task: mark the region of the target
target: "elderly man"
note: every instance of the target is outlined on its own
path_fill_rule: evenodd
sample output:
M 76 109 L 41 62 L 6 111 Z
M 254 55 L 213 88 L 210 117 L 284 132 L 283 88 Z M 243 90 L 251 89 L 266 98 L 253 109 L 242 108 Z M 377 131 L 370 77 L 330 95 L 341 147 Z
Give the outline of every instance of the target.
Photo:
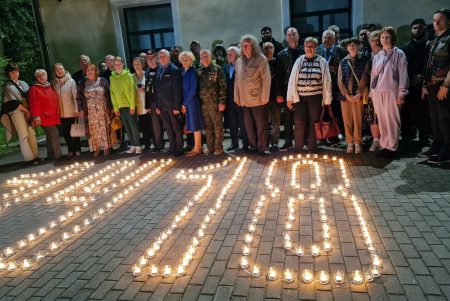
M 317 49 L 316 54 L 320 55 L 326 60 L 328 64 L 332 82 L 332 107 L 333 113 L 338 121 L 339 126 L 342 133 L 344 132 L 344 128 L 342 118 L 340 103 L 337 99 L 337 95 L 339 90 L 337 82 L 338 70 L 339 65 L 342 59 L 347 55 L 347 51 L 343 48 L 335 44 L 336 39 L 334 30 L 327 30 L 323 32 L 322 39 L 322 43 Z M 331 140 L 331 144 L 339 144 L 339 138 L 337 137 Z
M 153 132 L 153 140 L 154 148 L 151 150 L 154 152 L 158 152 L 164 149 L 163 133 L 162 122 L 160 115 L 156 111 L 157 106 L 156 101 L 154 94 L 154 82 L 156 74 L 158 67 L 158 55 L 156 51 L 152 49 L 147 51 L 146 60 L 148 67 L 145 71 L 145 108 L 148 113 L 150 113 Z
M 212 55 L 210 51 L 204 49 L 200 51 L 200 60 L 201 66 L 198 71 L 199 81 L 199 93 L 202 106 L 202 110 L 205 122 L 205 129 L 207 144 L 207 154 L 211 154 L 218 155 L 223 154 L 223 148 L 222 144 L 224 136 L 223 121 L 223 111 L 225 110 L 226 98 L 226 92 L 227 88 L 224 74 L 221 68 L 212 62 Z
M 227 151 L 235 150 L 239 148 L 239 129 L 243 137 L 243 145 L 242 149 L 247 152 L 248 148 L 248 141 L 247 134 L 245 128 L 242 108 L 237 105 L 234 101 L 234 94 L 235 72 L 235 64 L 240 55 L 240 49 L 235 46 L 232 46 L 227 49 L 228 64 L 224 66 L 223 70 L 225 75 L 227 86 L 226 116 L 227 116 L 230 128 L 231 146 L 227 148 Z
M 182 102 L 182 95 L 183 91 L 182 86 L 182 74 L 180 69 L 170 62 L 170 54 L 167 50 L 163 49 L 158 52 L 158 56 L 160 65 L 157 70 L 154 81 L 154 94 L 156 102 L 157 113 L 160 115 L 163 122 L 163 126 L 167 133 L 170 143 L 168 153 L 178 157 L 183 155 L 182 119 L 180 114 Z
M 304 54 L 304 50 L 299 44 L 299 35 L 296 28 L 291 27 L 286 30 L 286 39 L 288 46 L 279 53 L 276 58 L 275 71 L 275 79 L 276 87 L 275 85 L 276 102 L 283 105 L 283 109 L 284 132 L 285 144 L 279 149 L 282 151 L 286 151 L 292 147 L 293 133 L 293 115 L 291 110 L 286 105 L 286 97 L 288 84 L 291 71 L 295 61 L 300 55 Z
M 265 57 L 261 54 L 261 50 L 255 37 L 251 35 L 244 35 L 241 39 L 240 43 L 243 55 L 236 63 L 236 76 L 235 83 L 234 100 L 238 105 L 243 107 L 245 125 L 251 150 L 256 152 L 260 155 L 265 155 L 267 125 L 268 127 L 267 106 L 269 101 L 271 78 L 269 66 Z
M 87 66 L 91 63 L 90 58 L 86 55 L 80 55 L 79 61 L 81 70 L 79 70 L 72 74 L 72 79 L 74 79 L 77 84 L 83 79 L 84 79 Z

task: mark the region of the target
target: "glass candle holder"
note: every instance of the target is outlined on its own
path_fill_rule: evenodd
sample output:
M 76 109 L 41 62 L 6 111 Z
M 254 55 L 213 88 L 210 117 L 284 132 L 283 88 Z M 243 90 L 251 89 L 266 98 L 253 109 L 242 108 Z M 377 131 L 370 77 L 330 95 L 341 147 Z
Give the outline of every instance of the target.
M 323 270 L 322 269 L 319 273 L 319 280 L 320 284 L 325 285 L 329 283 L 330 277 L 328 272 Z
M 283 275 L 284 273 L 284 281 L 288 283 L 289 283 L 293 282 L 294 278 L 294 275 L 293 270 L 289 269 L 285 269 Z
M 268 274 L 268 279 L 272 281 L 277 279 L 277 274 L 276 270 L 272 267 L 269 267 Z
M 314 256 L 319 256 L 320 254 L 320 246 L 316 244 L 315 244 L 311 246 L 311 255 Z
M 157 275 L 158 275 L 158 269 L 157 265 L 153 264 L 150 267 L 149 271 L 149 275 L 153 277 Z
M 359 270 L 354 270 L 352 273 L 352 283 L 358 285 L 360 285 L 364 283 L 364 277 L 361 271 Z
M 344 278 L 344 273 L 342 271 L 338 270 L 339 271 L 336 271 L 334 275 L 334 279 L 335 283 L 340 284 L 344 282 L 345 276 Z
M 170 265 L 165 265 L 163 268 L 163 269 L 162 273 L 163 277 L 168 277 L 172 276 L 172 270 Z
M 253 267 L 252 272 L 252 276 L 255 277 L 259 277 L 260 275 L 260 269 L 258 265 L 256 263 Z
M 242 256 L 240 261 L 240 265 L 242 269 L 244 269 L 248 268 L 249 264 L 248 259 L 246 256 Z
M 303 282 L 307 283 L 311 283 L 314 279 L 314 277 L 312 271 L 309 269 L 305 269 L 304 271 L 303 269 L 302 276 Z

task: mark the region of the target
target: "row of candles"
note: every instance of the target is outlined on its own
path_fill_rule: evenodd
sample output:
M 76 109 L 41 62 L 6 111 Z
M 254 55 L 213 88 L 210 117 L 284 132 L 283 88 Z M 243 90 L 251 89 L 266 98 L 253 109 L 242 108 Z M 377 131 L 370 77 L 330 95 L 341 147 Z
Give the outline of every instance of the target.
M 120 174 L 127 169 L 134 165 L 137 162 L 134 160 L 118 160 L 111 163 L 106 166 L 98 171 L 90 175 L 84 177 L 78 180 L 73 184 L 67 186 L 55 192 L 50 196 L 46 197 L 46 202 L 49 203 L 55 202 L 58 203 L 64 201 L 77 201 L 77 197 L 68 197 L 69 194 L 81 188 L 89 188 L 84 190 L 85 193 L 90 193 L 94 189 L 99 186 L 110 181 L 114 177 Z
M 148 260 L 155 257 L 160 250 L 163 243 L 170 238 L 178 224 L 190 209 L 194 203 L 199 200 L 212 185 L 212 175 L 207 175 L 208 181 L 194 197 L 194 200 L 183 208 L 174 218 L 170 226 L 165 229 L 151 245 L 146 251 L 146 253 L 139 258 L 137 263 L 133 265 L 132 270 L 133 275 L 137 276 L 141 274 L 144 267 L 150 265 L 148 274 L 153 277 L 160 274 L 164 277 L 177 276 L 183 276 L 192 260 L 196 250 L 200 243 L 201 239 L 205 237 L 205 233 L 214 216 L 221 208 L 226 195 L 238 178 L 247 160 L 247 157 L 237 157 L 236 159 L 239 163 L 232 176 L 225 186 L 222 189 L 213 206 L 208 209 L 207 213 L 204 217 L 200 226 L 197 230 L 196 234 L 188 245 L 178 265 L 172 270 L 172 265 L 163 265 L 161 272 L 156 264 L 150 264 Z M 190 177 L 185 177 L 186 173 L 183 171 L 176 175 L 176 179 L 193 179 Z M 208 170 L 213 170 L 227 165 L 228 163 L 222 163 L 222 165 L 208 166 Z M 196 175 L 193 171 L 188 171 L 196 180 Z M 200 171 L 206 171 L 203 167 Z
M 350 280 L 353 283 L 359 285 L 373 280 L 381 275 L 382 261 L 381 256 L 374 254 L 375 250 L 373 246 L 369 231 L 361 210 L 354 195 L 351 199 L 359 220 L 368 249 L 372 253 L 371 260 L 371 264 L 368 270 L 355 270 L 351 273 Z M 254 264 L 250 271 L 248 269 L 250 265 L 248 257 L 250 253 L 250 248 L 248 244 L 252 242 L 252 233 L 257 230 L 252 221 L 249 225 L 249 231 L 244 238 L 243 255 L 240 263 L 241 267 L 255 277 L 261 277 L 261 268 L 258 264 Z M 324 200 L 321 196 L 319 199 L 319 207 L 320 219 L 322 223 L 322 234 L 324 250 L 329 252 L 331 248 L 328 220 Z M 311 184 L 310 189 L 315 189 L 320 188 L 321 182 L 318 163 L 310 159 L 312 158 L 317 159 L 319 155 L 306 155 L 307 160 L 303 159 L 301 163 L 313 165 L 315 169 L 316 179 L 316 183 Z M 285 226 L 285 230 L 291 230 L 292 225 L 288 222 L 294 220 L 294 210 L 295 198 L 290 197 L 288 201 L 289 214 Z M 296 181 L 296 170 L 300 163 L 298 161 L 293 163 L 291 175 L 291 187 L 298 190 L 301 186 Z M 301 272 L 301 280 L 306 283 L 314 282 L 314 273 L 310 269 L 306 269 Z M 350 188 L 350 183 L 345 168 L 343 159 L 339 159 L 339 164 L 342 178 L 344 179 L 345 188 Z M 331 277 L 329 271 L 321 270 L 316 277 L 321 284 L 328 284 Z M 333 273 L 333 281 L 337 284 L 345 282 L 345 273 L 339 270 Z M 294 281 L 294 271 L 291 269 L 285 269 L 282 273 L 285 282 L 290 282 Z M 271 165 L 265 183 L 267 189 L 274 189 L 273 185 L 270 180 L 276 160 L 274 160 Z M 275 267 L 269 267 L 267 271 L 267 278 L 270 280 L 275 280 L 279 277 Z M 333 189 L 333 194 L 339 194 L 344 198 L 350 194 L 340 184 L 337 188 Z M 285 241 L 284 245 L 286 249 L 292 249 L 292 243 L 289 231 L 285 231 L 284 236 Z M 316 244 L 311 246 L 311 255 L 316 256 L 320 254 L 320 246 Z M 305 255 L 305 251 L 302 246 L 298 246 L 294 252 L 299 256 Z M 281 159 L 284 161 L 289 161 L 297 159 L 302 159 L 302 155 L 298 155 L 296 159 L 293 155 Z M 255 211 L 263 204 L 264 196 L 261 197 Z M 305 196 L 300 193 L 298 199 L 303 200 Z M 325 154 L 322 159 L 327 160 L 329 157 Z M 333 156 L 331 161 L 337 161 L 337 157 Z M 309 199 L 313 200 L 315 196 L 311 195 Z M 252 220 L 254 221 L 255 215 Z
M 76 168 L 75 168 L 68 173 L 51 181 L 33 189 L 31 191 L 27 191 L 27 185 L 20 185 L 19 187 L 15 188 L 8 192 L 2 194 L 3 201 L 3 206 L 4 207 L 0 206 L 0 210 L 11 207 L 13 204 L 18 205 L 24 200 L 43 194 L 48 191 L 76 176 L 78 176 L 81 172 L 90 168 L 94 165 L 90 162 L 86 162 L 86 164 L 81 164 Z
M 163 159 L 159 165 L 151 170 L 144 176 L 142 176 L 145 170 L 151 168 L 156 162 L 156 160 L 143 164 L 138 170 L 134 171 L 135 177 L 129 180 L 134 180 L 139 176 L 140 176 L 138 181 L 131 184 L 120 192 L 110 202 L 106 202 L 104 206 L 99 208 L 89 217 L 84 218 L 82 224 L 77 224 L 72 227 L 72 231 L 63 232 L 61 236 L 61 241 L 54 241 L 49 244 L 48 250 L 51 252 L 57 252 L 62 244 L 68 242 L 74 235 L 78 234 L 86 228 L 92 225 L 92 223 L 111 209 L 121 201 L 125 199 L 125 197 L 137 188 L 150 179 L 164 167 L 172 163 L 171 158 L 167 162 Z M 2 258 L 0 258 L 0 271 L 4 270 L 13 271 L 19 269 L 26 270 L 31 268 L 32 264 L 41 260 L 47 256 L 49 252 L 46 250 L 41 250 L 35 253 L 34 258 L 26 258 L 21 261 L 19 265 L 13 260 L 7 262 Z M 27 240 L 22 240 L 18 242 L 19 248 L 26 247 L 27 243 L 34 242 L 39 237 L 44 235 L 48 231 L 44 226 L 38 229 L 37 234 L 32 233 L 27 235 Z M 80 206 L 76 206 L 74 211 L 69 210 L 66 214 L 59 217 L 59 223 L 55 221 L 50 222 L 49 228 L 53 230 L 57 225 L 66 221 L 68 217 L 72 217 L 74 212 L 78 212 L 81 210 Z M 3 250 L 6 257 L 11 256 L 14 252 L 11 246 Z M 83 207 L 87 207 L 87 203 L 83 203 Z

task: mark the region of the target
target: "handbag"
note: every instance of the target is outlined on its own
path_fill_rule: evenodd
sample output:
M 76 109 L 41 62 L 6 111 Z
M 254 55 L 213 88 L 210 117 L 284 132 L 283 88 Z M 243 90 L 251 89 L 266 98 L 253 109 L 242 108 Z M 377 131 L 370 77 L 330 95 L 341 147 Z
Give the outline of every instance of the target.
M 110 126 L 112 131 L 114 132 L 122 128 L 123 126 L 122 122 L 118 116 L 117 116 L 113 117 L 113 118 L 111 122 L 111 126 Z
M 323 105 L 320 120 L 314 124 L 316 138 L 319 140 L 323 140 L 329 138 L 335 137 L 341 133 L 336 119 L 335 118 L 330 105 L 327 105 L 326 107 L 328 107 L 328 112 L 331 119 L 331 121 L 324 121 L 323 119 L 325 110 L 325 105 L 324 107 Z
M 76 118 L 75 121 L 75 123 L 71 124 L 70 135 L 72 137 L 82 137 L 86 136 L 86 130 L 85 125 L 84 123 L 80 123 L 78 122 L 78 118 Z

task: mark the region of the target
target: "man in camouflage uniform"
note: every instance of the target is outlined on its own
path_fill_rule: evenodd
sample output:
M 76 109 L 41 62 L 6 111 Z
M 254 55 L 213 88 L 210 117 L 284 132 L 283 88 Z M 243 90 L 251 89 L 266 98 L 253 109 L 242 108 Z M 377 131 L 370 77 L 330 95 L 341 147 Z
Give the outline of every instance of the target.
M 199 89 L 200 99 L 202 106 L 202 110 L 205 122 L 205 128 L 207 143 L 207 154 L 221 155 L 224 152 L 222 144 L 224 138 L 223 119 L 223 112 L 225 109 L 227 87 L 225 77 L 222 68 L 212 62 L 212 56 L 210 51 L 205 49 L 200 51 L 200 60 L 201 66 L 198 71 L 199 79 Z

